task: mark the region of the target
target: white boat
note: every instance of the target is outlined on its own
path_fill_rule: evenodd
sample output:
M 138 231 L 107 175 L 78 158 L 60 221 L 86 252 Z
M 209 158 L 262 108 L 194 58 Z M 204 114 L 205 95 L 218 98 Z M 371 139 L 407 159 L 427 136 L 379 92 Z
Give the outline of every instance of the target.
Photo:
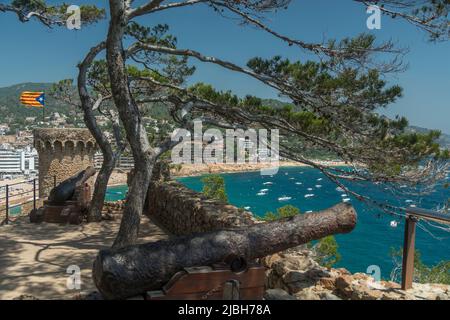
M 314 189 L 312 188 L 307 188 L 308 191 L 312 191 Z
M 269 191 L 269 189 L 262 189 L 259 191 L 265 193 Z
M 268 194 L 265 192 L 260 192 L 256 194 L 258 195 L 256 196 L 263 196 Z
M 312 213 L 314 211 L 310 210 L 308 211 L 305 212 L 307 213 Z
M 322 178 L 318 178 L 317 181 L 322 181 L 324 179 Z
M 294 180 L 296 179 L 292 177 L 290 178 L 288 179 L 290 180 Z
M 412 200 L 408 200 L 410 199 L 406 200 L 405 199 L 405 203 L 411 203 L 414 201 Z
M 264 182 L 263 185 L 271 185 L 274 183 L 272 182 Z
M 246 210 L 248 210 L 252 207 L 248 206 L 245 206 L 244 209 Z
M 345 198 L 341 200 L 345 203 L 350 201 L 352 199 L 348 198 Z
M 292 199 L 292 197 L 284 196 L 280 197 L 277 199 L 280 201 L 287 201 L 291 199 Z
M 415 204 L 411 204 L 410 207 L 415 208 L 417 206 Z
M 321 185 L 315 185 L 316 188 L 321 188 L 323 186 Z
M 339 192 L 344 192 L 346 191 L 342 188 L 338 186 L 338 188 L 337 186 L 335 190 Z
M 298 185 L 302 185 L 302 183 L 301 182 L 297 182 L 294 184 Z
M 344 194 L 341 195 L 341 197 L 348 197 L 348 195 L 344 193 Z
M 390 227 L 395 228 L 397 227 L 398 223 L 397 221 L 393 220 L 390 222 Z
M 305 194 L 304 196 L 305 198 L 309 198 L 314 196 L 314 194 Z

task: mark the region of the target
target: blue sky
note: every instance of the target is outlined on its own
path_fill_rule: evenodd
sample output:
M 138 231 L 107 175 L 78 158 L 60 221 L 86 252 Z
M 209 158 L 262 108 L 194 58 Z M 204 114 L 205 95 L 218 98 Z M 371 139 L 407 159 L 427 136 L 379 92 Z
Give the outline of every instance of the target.
M 406 72 L 388 78 L 391 83 L 399 83 L 404 89 L 404 97 L 383 112 L 391 117 L 397 114 L 407 116 L 411 124 L 439 129 L 450 134 L 450 42 L 433 44 L 428 42 L 425 33 L 405 22 L 382 17 L 382 30 L 369 31 L 366 27 L 367 14 L 362 6 L 349 0 L 334 1 L 324 0 L 294 0 L 288 10 L 283 10 L 268 16 L 266 23 L 274 29 L 291 37 L 308 41 L 318 41 L 329 38 L 339 38 L 356 35 L 362 32 L 372 32 L 381 40 L 392 39 L 403 47 L 409 47 L 410 53 L 405 57 L 410 66 Z M 70 31 L 66 29 L 48 30 L 36 22 L 21 24 L 13 14 L 0 14 L 0 87 L 23 82 L 52 82 L 67 78 L 73 78 L 77 73 L 76 65 L 91 47 L 103 39 L 107 31 L 107 23 L 103 22 L 93 26 L 85 26 L 79 31 Z M 251 57 L 258 56 L 268 58 L 274 55 L 281 55 L 294 60 L 308 58 L 299 49 L 292 47 L 255 28 L 240 26 L 235 20 L 223 18 L 204 5 L 199 5 L 194 7 L 172 10 L 151 15 L 140 19 L 143 24 L 151 25 L 159 23 L 166 23 L 170 25 L 172 33 L 178 37 L 178 45 L 182 48 L 188 47 L 209 55 L 225 58 L 243 66 Z M 239 95 L 251 94 L 266 98 L 277 98 L 277 93 L 253 79 L 227 71 L 213 65 L 198 65 L 196 73 L 189 82 L 201 81 L 210 83 L 220 89 L 231 90 Z M 107 1 L 86 1 L 68 0 L 71 4 L 94 3 L 104 6 Z

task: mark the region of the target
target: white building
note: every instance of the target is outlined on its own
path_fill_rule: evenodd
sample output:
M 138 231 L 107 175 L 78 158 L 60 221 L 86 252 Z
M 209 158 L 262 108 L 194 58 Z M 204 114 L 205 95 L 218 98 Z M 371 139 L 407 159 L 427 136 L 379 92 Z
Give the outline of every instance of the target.
M 5 134 L 9 131 L 9 127 L 8 125 L 0 124 L 0 135 L 7 135 Z
M 35 173 L 37 170 L 37 151 L 28 146 L 24 149 L 18 149 L 8 148 L 4 146 L 0 150 L 0 177 L 6 176 L 23 175 L 23 174 L 27 175 L 31 173 Z

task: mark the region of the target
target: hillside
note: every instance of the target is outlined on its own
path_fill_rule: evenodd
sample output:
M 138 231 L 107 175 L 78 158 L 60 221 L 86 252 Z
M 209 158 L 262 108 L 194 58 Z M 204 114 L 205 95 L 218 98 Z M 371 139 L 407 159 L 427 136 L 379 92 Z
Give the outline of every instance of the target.
M 0 88 L 0 114 L 5 115 L 0 122 L 4 122 L 9 123 L 12 128 L 19 128 L 23 127 L 26 117 L 42 117 L 42 109 L 28 108 L 21 105 L 19 99 L 21 92 L 26 91 L 41 91 L 48 92 L 53 84 L 49 83 L 22 83 L 11 86 Z M 47 115 L 56 112 L 70 116 L 69 119 L 75 120 L 75 114 L 80 112 L 72 107 L 59 103 L 47 95 L 47 103 L 45 111 Z M 169 117 L 167 110 L 160 105 L 156 105 L 148 110 L 148 115 L 156 119 L 163 119 Z M 269 106 L 276 108 L 281 108 L 290 103 L 283 102 L 275 99 L 263 99 L 263 104 Z M 438 142 L 444 147 L 450 148 L 450 135 L 444 132 Z M 415 126 L 411 126 L 408 130 L 423 133 L 431 130 Z
M 439 140 L 438 139 L 439 144 L 445 148 L 449 148 L 450 150 L 450 135 L 445 133 L 441 133 L 441 136 Z M 426 133 L 431 130 L 429 129 L 428 129 L 416 126 L 410 126 L 409 129 L 411 132 Z
M 16 85 L 0 88 L 0 114 L 5 115 L 1 122 L 9 123 L 12 129 L 19 128 L 24 125 L 26 117 L 36 117 L 41 120 L 43 110 L 39 108 L 26 107 L 20 104 L 19 97 L 23 91 L 39 91 L 48 92 L 53 84 L 50 83 L 22 83 Z M 46 103 L 45 114 L 48 115 L 57 112 L 61 114 L 69 115 L 73 116 L 75 111 L 74 108 L 69 107 L 56 101 L 47 95 L 46 98 Z

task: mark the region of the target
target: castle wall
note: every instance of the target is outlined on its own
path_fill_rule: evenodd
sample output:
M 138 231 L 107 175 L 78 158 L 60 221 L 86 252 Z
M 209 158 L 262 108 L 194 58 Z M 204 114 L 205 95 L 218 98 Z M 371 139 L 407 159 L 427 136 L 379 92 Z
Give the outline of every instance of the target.
M 94 155 L 96 147 L 95 141 L 88 129 L 68 128 L 44 128 L 34 130 L 34 145 L 38 152 L 39 156 L 39 198 L 47 197 L 54 184 L 54 177 L 56 177 L 56 184 L 70 177 L 89 166 L 94 166 Z M 93 185 L 93 177 L 87 182 Z
M 216 200 L 210 199 L 201 194 L 189 189 L 176 181 L 170 181 L 168 182 L 152 182 L 147 196 L 147 208 L 146 213 L 150 217 L 169 233 L 176 235 L 186 235 L 198 232 L 204 232 L 229 228 L 251 225 L 258 222 L 251 213 L 231 205 Z

